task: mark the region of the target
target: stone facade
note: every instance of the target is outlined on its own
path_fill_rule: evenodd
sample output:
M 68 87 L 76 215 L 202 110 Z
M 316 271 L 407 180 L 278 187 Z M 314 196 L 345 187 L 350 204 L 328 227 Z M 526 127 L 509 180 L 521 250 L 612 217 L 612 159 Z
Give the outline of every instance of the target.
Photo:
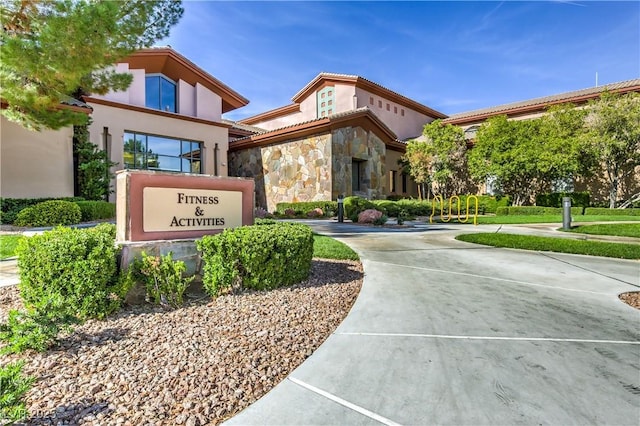
M 338 195 L 359 195 L 369 199 L 380 198 L 386 195 L 385 162 L 386 147 L 383 141 L 376 136 L 374 132 L 367 131 L 360 127 L 346 127 L 332 131 L 333 168 L 332 175 L 333 180 L 332 199 L 337 199 Z M 352 177 L 354 162 L 358 162 L 360 169 L 360 189 L 353 188 Z
M 229 153 L 229 166 L 230 174 L 241 177 L 254 177 L 256 185 L 256 206 L 264 207 L 269 211 L 274 211 L 279 202 L 295 202 L 325 200 L 330 200 L 332 195 L 331 186 L 331 135 L 325 134 L 273 145 L 246 149 Z
M 293 202 L 335 200 L 340 195 L 361 195 L 370 198 L 382 197 L 386 194 L 385 165 L 385 143 L 371 131 L 367 131 L 360 127 L 343 127 L 321 134 L 295 140 L 259 147 L 255 147 L 229 152 L 229 173 L 233 176 L 254 178 L 256 191 L 256 207 L 264 207 L 272 213 L 279 202 Z M 352 173 L 354 161 L 359 162 L 360 172 L 360 191 L 354 191 L 352 187 Z

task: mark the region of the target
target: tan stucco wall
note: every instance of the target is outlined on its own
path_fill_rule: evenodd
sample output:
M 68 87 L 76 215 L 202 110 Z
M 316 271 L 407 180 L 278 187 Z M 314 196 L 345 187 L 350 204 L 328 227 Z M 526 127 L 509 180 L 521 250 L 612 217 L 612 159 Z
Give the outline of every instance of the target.
M 119 164 L 113 170 L 119 170 L 123 168 L 124 131 L 132 131 L 175 138 L 181 138 L 200 142 L 204 142 L 203 157 L 203 174 L 214 174 L 214 152 L 215 144 L 218 143 L 218 176 L 228 176 L 227 158 L 228 142 L 228 129 L 223 127 L 163 116 L 90 103 L 94 111 L 92 116 L 93 121 L 89 128 L 91 142 L 97 145 L 100 149 L 104 149 L 103 136 L 103 128 L 108 127 L 111 143 L 109 149 L 111 160 Z
M 358 98 L 358 107 L 362 107 L 367 106 L 393 131 L 400 140 L 406 140 L 410 138 L 414 138 L 421 135 L 424 125 L 434 120 L 433 118 L 402 105 L 393 102 L 389 100 L 362 89 L 356 87 L 356 94 Z M 372 96 L 374 100 L 374 105 L 369 104 Z M 382 107 L 379 107 L 378 100 L 382 100 Z M 389 103 L 389 112 L 385 107 Z M 403 109 L 405 111 L 405 115 L 400 114 Z
M 56 197 L 72 197 L 74 193 L 73 172 L 73 128 L 66 128 L 56 131 L 47 130 L 40 132 L 29 131 L 1 117 L 0 168 L 0 196 L 4 198 L 33 198 Z
M 387 174 L 386 178 L 387 182 L 387 195 L 392 194 L 413 197 L 418 197 L 417 185 L 411 177 L 412 176 L 407 175 L 407 188 L 406 192 L 402 192 L 402 168 L 399 162 L 404 153 L 388 149 L 386 150 L 386 166 Z M 395 192 L 391 191 L 391 180 L 389 174 L 390 171 L 396 171 L 396 188 Z

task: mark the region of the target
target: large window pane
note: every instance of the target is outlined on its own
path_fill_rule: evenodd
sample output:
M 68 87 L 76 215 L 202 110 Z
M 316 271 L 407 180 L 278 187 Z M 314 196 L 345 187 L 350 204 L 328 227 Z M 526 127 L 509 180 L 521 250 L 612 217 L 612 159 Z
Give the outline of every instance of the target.
M 152 76 L 150 77 L 146 77 L 145 88 L 145 95 L 146 99 L 145 104 L 148 108 L 160 109 L 160 76 Z
M 148 138 L 148 151 L 151 152 L 164 155 L 169 155 L 179 157 L 181 153 L 180 144 L 179 140 L 157 136 L 153 136 L 149 135 Z
M 160 88 L 161 110 L 169 112 L 176 112 L 176 89 L 175 84 L 161 77 L 160 82 Z
M 200 159 L 201 143 L 192 141 L 187 141 L 166 137 L 130 132 L 125 132 L 123 155 L 126 168 L 161 170 L 191 173 L 201 173 L 201 163 Z

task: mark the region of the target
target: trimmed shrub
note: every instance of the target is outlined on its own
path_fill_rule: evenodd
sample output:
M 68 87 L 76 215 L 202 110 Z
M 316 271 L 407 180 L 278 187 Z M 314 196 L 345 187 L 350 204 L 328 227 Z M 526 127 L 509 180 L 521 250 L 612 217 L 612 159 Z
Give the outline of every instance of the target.
M 223 292 L 240 288 L 248 288 L 258 290 L 266 290 L 294 284 L 307 278 L 310 272 L 313 252 L 313 234 L 311 228 L 303 224 L 284 222 L 271 225 L 249 226 L 227 229 L 220 234 L 204 237 L 197 242 L 197 249 L 202 252 L 203 266 L 203 285 L 208 294 L 216 296 Z
M 13 224 L 19 212 L 24 209 L 46 201 L 59 200 L 75 202 L 85 200 L 81 197 L 73 197 L 71 198 L 42 198 L 28 199 L 6 198 L 0 198 L 0 209 L 2 213 L 0 219 L 2 224 Z
M 8 425 L 21 420 L 27 417 L 27 412 L 25 403 L 23 399 L 35 380 L 35 378 L 22 376 L 22 368 L 25 361 L 17 361 L 19 362 L 10 363 L 0 368 L 0 423 L 5 424 L 4 421 L 9 421 Z
M 80 207 L 74 202 L 59 200 L 52 200 L 39 203 L 34 206 L 28 207 L 19 212 L 14 222 L 16 226 L 28 226 L 32 227 L 43 226 L 72 225 L 80 222 L 82 215 Z
M 413 216 L 430 216 L 432 209 L 432 202 L 426 200 L 406 199 L 396 201 L 396 205 L 403 210 L 405 210 L 408 215 Z
M 19 287 L 21 297 L 27 309 L 42 306 L 43 302 L 59 296 L 63 302 L 59 308 L 63 314 L 69 314 L 82 320 L 89 318 L 102 318 L 119 308 L 121 302 L 130 288 L 130 283 L 119 277 L 117 265 L 118 250 L 115 245 L 115 226 L 111 224 L 102 224 L 96 227 L 87 229 L 74 229 L 59 227 L 45 233 L 21 240 L 16 250 L 21 280 Z
M 603 208 L 599 208 L 587 207 L 584 213 L 585 215 L 606 216 L 640 216 L 640 209 L 617 209 Z
M 383 211 L 387 216 L 392 217 L 397 217 L 402 209 L 396 202 L 388 200 L 374 200 L 373 203 L 376 207 L 376 209 Z
M 497 216 L 512 215 L 563 215 L 563 208 L 544 207 L 532 206 L 512 206 L 510 207 L 501 207 L 497 208 L 496 214 Z M 583 213 L 583 207 L 571 207 L 571 213 L 573 216 L 582 215 Z
M 116 212 L 116 207 L 115 203 L 111 203 L 104 201 L 76 201 L 75 203 L 80 207 L 81 213 L 81 221 L 86 222 L 104 219 L 110 219 L 115 218 Z
M 344 212 L 345 216 L 353 222 L 357 222 L 358 218 L 358 214 L 363 211 L 369 209 L 376 209 L 376 205 L 370 201 L 364 198 L 356 196 L 350 196 L 344 198 L 343 204 Z
M 337 201 L 312 201 L 308 202 L 282 202 L 277 204 L 276 209 L 276 213 L 280 215 L 292 216 L 291 211 L 292 210 L 296 213 L 293 215 L 300 215 L 304 217 L 308 217 L 309 212 L 313 211 L 316 209 L 320 209 L 327 215 L 337 212 Z
M 536 205 L 540 206 L 562 208 L 562 201 L 563 197 L 570 197 L 572 206 L 588 208 L 590 204 L 590 193 L 585 191 L 586 192 L 557 192 L 538 194 L 536 197 Z

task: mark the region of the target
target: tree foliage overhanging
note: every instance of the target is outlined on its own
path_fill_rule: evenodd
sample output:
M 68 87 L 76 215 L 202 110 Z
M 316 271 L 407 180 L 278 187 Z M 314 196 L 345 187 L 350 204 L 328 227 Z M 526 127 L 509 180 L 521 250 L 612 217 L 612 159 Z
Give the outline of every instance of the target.
M 183 14 L 181 1 L 167 0 L 115 0 L 5 0 L 0 6 L 0 17 L 2 24 L 0 43 L 2 58 L 0 65 L 0 96 L 7 107 L 2 110 L 4 116 L 26 128 L 36 130 L 45 128 L 58 129 L 65 126 L 85 124 L 87 120 L 86 114 L 62 107 L 60 103 L 66 103 L 85 94 L 104 94 L 111 90 L 125 90 L 131 82 L 131 74 L 116 72 L 111 65 L 138 49 L 152 46 L 155 42 L 168 36 L 171 27 L 176 24 Z

